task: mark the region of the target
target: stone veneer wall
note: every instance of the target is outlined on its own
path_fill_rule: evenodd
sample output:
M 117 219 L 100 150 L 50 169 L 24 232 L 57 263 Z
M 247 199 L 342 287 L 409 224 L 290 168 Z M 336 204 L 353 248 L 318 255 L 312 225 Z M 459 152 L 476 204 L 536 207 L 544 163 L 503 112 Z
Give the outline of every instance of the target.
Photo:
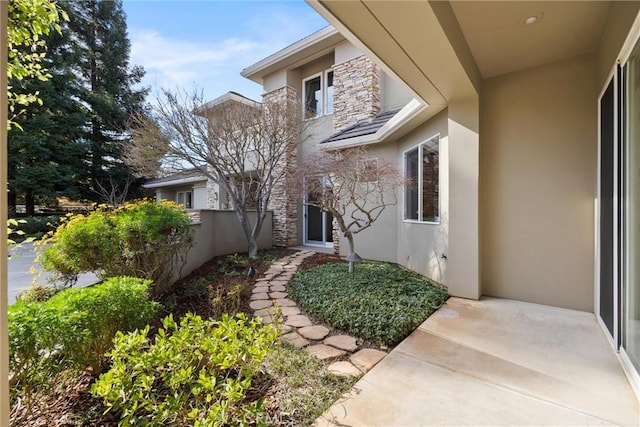
M 278 166 L 277 174 L 284 168 L 286 169 L 284 178 L 275 183 L 271 194 L 268 208 L 273 211 L 273 245 L 283 247 L 294 246 L 298 244 L 297 227 L 298 201 L 299 197 L 291 189 L 287 184 L 287 177 L 295 177 L 297 161 L 297 149 L 295 144 L 292 144 L 290 150 L 282 160 Z M 285 103 L 290 102 L 294 103 L 297 102 L 297 93 L 295 89 L 287 86 L 273 90 L 263 95 L 263 102 L 280 102 Z
M 333 66 L 334 74 L 333 132 L 337 132 L 358 122 L 374 118 L 380 111 L 380 85 L 381 73 L 378 66 L 365 56 L 363 55 Z

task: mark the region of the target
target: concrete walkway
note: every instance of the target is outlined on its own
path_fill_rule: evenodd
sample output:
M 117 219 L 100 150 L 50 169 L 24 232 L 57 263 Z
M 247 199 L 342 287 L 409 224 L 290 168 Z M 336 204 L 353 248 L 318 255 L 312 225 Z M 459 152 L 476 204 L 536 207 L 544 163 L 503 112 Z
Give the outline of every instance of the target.
M 356 384 L 355 388 L 316 421 L 315 426 L 338 425 L 342 426 L 513 425 L 610 425 L 637 426 L 640 422 L 638 402 L 618 362 L 615 354 L 595 320 L 593 314 L 509 300 L 490 298 L 474 301 L 451 298 L 446 305 L 427 320 Z

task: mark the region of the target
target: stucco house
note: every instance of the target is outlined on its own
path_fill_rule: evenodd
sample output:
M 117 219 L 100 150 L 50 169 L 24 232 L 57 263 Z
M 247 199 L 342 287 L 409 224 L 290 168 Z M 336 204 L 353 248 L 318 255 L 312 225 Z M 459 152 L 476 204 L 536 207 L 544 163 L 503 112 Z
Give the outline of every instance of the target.
M 362 258 L 395 262 L 447 285 L 451 295 L 471 299 L 492 296 L 594 313 L 636 393 L 640 396 L 640 233 L 640 138 L 640 2 L 458 2 L 438 1 L 404 2 L 400 8 L 393 2 L 308 0 L 332 25 L 244 69 L 242 75 L 264 86 L 264 99 L 293 96 L 301 101 L 308 134 L 291 163 L 314 151 L 366 145 L 370 155 L 394 161 L 417 185 L 404 188 L 402 202 L 386 211 L 373 227 L 357 236 L 358 251 Z M 303 244 L 345 248 L 328 215 L 305 205 L 305 201 L 281 188 L 274 198 L 274 244 L 287 246 Z

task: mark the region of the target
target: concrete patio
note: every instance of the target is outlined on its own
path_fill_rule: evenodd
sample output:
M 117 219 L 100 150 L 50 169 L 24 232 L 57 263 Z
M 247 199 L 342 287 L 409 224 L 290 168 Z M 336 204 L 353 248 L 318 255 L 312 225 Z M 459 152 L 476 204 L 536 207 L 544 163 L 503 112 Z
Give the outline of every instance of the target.
M 506 425 L 640 425 L 640 417 L 638 401 L 593 314 L 504 299 L 484 298 L 479 301 L 451 298 L 445 306 L 428 319 L 381 362 L 361 379 L 350 393 L 334 405 L 316 422 L 317 426 L 337 425 L 345 426 Z

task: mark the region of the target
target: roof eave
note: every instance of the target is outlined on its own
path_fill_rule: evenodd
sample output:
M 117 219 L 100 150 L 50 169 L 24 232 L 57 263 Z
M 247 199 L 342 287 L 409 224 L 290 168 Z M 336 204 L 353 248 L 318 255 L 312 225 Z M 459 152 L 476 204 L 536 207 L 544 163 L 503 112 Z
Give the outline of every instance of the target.
M 377 131 L 371 134 L 348 138 L 337 141 L 320 144 L 321 151 L 328 151 L 355 147 L 357 146 L 370 145 L 383 142 L 396 133 L 415 118 L 429 110 L 429 105 L 417 99 L 413 99 Z
M 325 49 L 326 42 L 337 42 L 344 38 L 333 26 L 328 26 L 320 30 L 251 65 L 241 71 L 242 76 L 263 85 L 263 78 L 267 75 L 279 69 L 287 68 L 293 64 L 300 62 L 298 56 L 306 56 L 313 55 L 316 50 L 321 51 Z
M 189 178 L 185 178 L 173 180 L 169 180 L 156 183 L 150 182 L 142 185 L 143 188 L 151 189 L 164 187 L 168 187 L 186 184 L 203 181 L 207 181 L 207 177 L 203 175 L 204 176 L 193 177 Z

